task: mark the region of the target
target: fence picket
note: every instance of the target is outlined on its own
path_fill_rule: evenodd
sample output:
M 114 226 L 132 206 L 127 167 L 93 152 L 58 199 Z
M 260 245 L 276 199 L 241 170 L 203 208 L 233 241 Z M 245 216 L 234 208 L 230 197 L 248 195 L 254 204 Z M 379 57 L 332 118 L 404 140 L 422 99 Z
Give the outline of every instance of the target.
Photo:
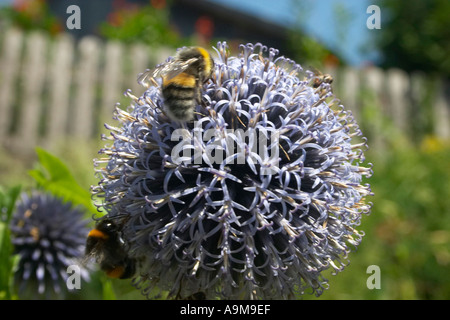
M 78 49 L 79 59 L 76 64 L 74 84 L 75 86 L 75 94 L 73 108 L 73 122 L 72 131 L 74 136 L 78 138 L 88 138 L 92 137 L 94 117 L 94 111 L 96 99 L 97 88 L 96 84 L 99 71 L 99 64 L 100 44 L 98 39 L 89 36 L 81 39 L 78 45 Z
M 446 139 L 450 139 L 450 106 L 448 102 L 450 94 L 449 86 L 443 78 L 441 82 L 440 80 L 438 83 L 437 97 L 434 106 L 434 119 L 435 124 L 434 129 L 434 133 L 439 137 Z
M 17 80 L 20 68 L 20 61 L 23 39 L 23 34 L 19 31 L 15 29 L 9 29 L 5 34 L 2 47 L 3 49 L 0 62 L 1 71 L 0 80 L 0 139 L 5 141 L 5 145 L 9 135 L 9 130 L 12 123 L 11 123 L 13 108 L 16 102 L 16 97 L 15 93 L 17 84 Z
M 70 103 L 70 88 L 72 80 L 72 70 L 74 46 L 73 41 L 68 35 L 63 35 L 57 39 L 52 48 L 52 62 L 49 67 L 49 107 L 47 117 L 47 129 L 44 141 L 49 148 L 55 142 L 57 136 L 63 138 L 68 133 L 67 129 Z
M 391 69 L 387 71 L 387 89 L 389 93 L 390 102 L 391 108 L 387 111 L 391 114 L 393 122 L 399 129 L 401 131 L 407 130 L 407 123 L 409 119 L 407 112 L 407 107 L 410 103 L 408 99 L 407 93 L 409 85 L 409 79 L 408 75 L 404 71 L 397 69 Z
M 427 90 L 427 81 L 426 77 L 423 73 L 419 72 L 415 72 L 411 75 L 409 91 L 408 94 L 411 100 L 411 105 L 408 107 L 411 119 L 410 125 L 412 132 L 412 137 L 415 139 L 420 138 L 420 132 L 424 132 L 429 124 L 431 115 L 428 109 L 423 107 L 427 105 L 427 100 L 430 94 Z
M 123 86 L 122 82 L 123 78 L 122 64 L 123 58 L 123 47 L 119 42 L 112 41 L 105 44 L 105 62 L 103 71 L 102 86 L 102 97 L 100 105 L 100 116 L 101 118 L 111 114 L 115 104 L 122 94 L 122 90 Z
M 145 89 L 137 83 L 137 78 L 138 74 L 143 72 L 147 69 L 153 67 L 149 65 L 149 58 L 148 47 L 140 44 L 136 44 L 131 47 L 129 51 L 129 57 L 131 68 L 128 79 L 128 86 L 132 91 L 134 95 L 139 96 L 143 93 Z
M 24 59 L 24 64 L 21 75 L 22 85 L 23 83 L 22 98 L 23 99 L 18 119 L 16 147 L 24 151 L 31 150 L 37 145 L 39 134 L 39 126 L 42 113 L 43 90 L 46 77 L 46 60 L 47 38 L 42 34 L 37 32 L 30 35 L 27 44 Z
M 358 70 L 347 67 L 340 71 L 342 72 L 340 88 L 339 93 L 341 96 L 341 100 L 346 108 L 346 109 L 351 111 L 356 120 L 360 120 L 360 117 L 358 107 L 358 100 L 357 93 L 360 89 L 359 85 L 360 81 L 359 77 L 360 77 Z
M 372 140 L 370 142 L 374 149 L 381 150 L 385 147 L 382 135 L 376 133 L 382 131 L 382 125 L 383 119 L 380 117 L 385 106 L 385 90 L 384 85 L 385 79 L 384 74 L 381 69 L 375 68 L 367 68 L 364 73 L 364 82 L 365 88 L 369 91 L 365 94 L 373 94 L 373 97 L 370 98 L 373 99 L 374 106 L 368 106 L 372 108 L 376 108 L 382 112 L 373 113 L 372 116 L 371 125 L 368 129 L 367 135 L 368 134 Z

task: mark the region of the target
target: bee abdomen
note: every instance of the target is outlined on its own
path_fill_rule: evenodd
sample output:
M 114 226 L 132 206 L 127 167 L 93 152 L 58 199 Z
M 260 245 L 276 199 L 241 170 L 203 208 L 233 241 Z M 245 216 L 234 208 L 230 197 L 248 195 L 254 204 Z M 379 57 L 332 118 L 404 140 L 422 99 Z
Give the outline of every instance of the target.
M 121 279 L 127 279 L 133 277 L 136 272 L 135 260 L 129 258 L 125 258 L 121 261 L 119 261 L 113 264 L 107 261 L 104 261 L 101 265 L 102 270 L 106 273 L 108 277 L 112 278 Z
M 165 102 L 170 103 L 174 101 L 181 100 L 181 101 L 188 100 L 194 100 L 195 98 L 195 91 L 193 87 L 185 87 L 173 84 L 170 84 L 162 89 L 162 91 L 164 98 Z
M 186 87 L 180 86 L 172 83 L 162 88 L 165 106 L 172 116 L 179 120 L 190 120 L 193 116 L 193 111 L 194 111 L 198 96 L 195 87 Z

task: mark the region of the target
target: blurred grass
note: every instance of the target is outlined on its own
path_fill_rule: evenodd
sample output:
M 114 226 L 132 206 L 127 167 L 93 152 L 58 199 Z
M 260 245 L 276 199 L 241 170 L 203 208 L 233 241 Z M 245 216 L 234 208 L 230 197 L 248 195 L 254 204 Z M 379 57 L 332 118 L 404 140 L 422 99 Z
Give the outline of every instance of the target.
M 450 299 L 450 254 L 449 250 L 450 238 L 450 202 L 449 198 L 450 182 L 450 168 L 448 164 L 450 157 L 450 147 L 434 138 L 426 138 L 420 146 L 397 146 L 382 154 L 376 154 L 376 151 L 369 152 L 367 158 L 374 163 L 374 175 L 369 181 L 375 196 L 370 199 L 374 204 L 371 214 L 363 218 L 360 228 L 366 234 L 356 252 L 349 254 L 350 264 L 338 276 L 328 275 L 330 287 L 319 299 Z M 381 276 L 381 289 L 367 289 L 366 280 L 371 274 L 365 273 L 370 265 L 380 266 Z

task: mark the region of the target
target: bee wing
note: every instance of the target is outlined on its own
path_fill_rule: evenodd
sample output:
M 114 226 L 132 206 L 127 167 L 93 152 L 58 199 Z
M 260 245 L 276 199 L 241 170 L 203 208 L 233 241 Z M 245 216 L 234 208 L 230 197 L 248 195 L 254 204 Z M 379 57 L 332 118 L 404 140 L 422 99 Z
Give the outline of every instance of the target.
M 139 74 L 137 79 L 138 83 L 145 86 L 149 86 L 150 82 L 151 74 L 152 74 L 151 70 L 148 69 L 142 73 Z
M 147 69 L 146 71 L 138 76 L 138 82 L 148 86 L 150 83 L 152 78 L 155 79 L 161 77 L 163 77 L 169 80 L 173 78 L 188 69 L 190 65 L 194 63 L 200 59 L 197 58 L 192 58 L 185 61 L 178 60 L 174 60 L 170 61 L 163 65 L 157 68 L 153 71 Z
M 153 71 L 148 69 L 144 72 L 138 75 L 138 83 L 148 87 L 151 84 L 152 80 L 155 85 L 156 83 L 154 79 L 161 77 L 165 77 L 168 81 L 186 70 L 193 63 L 199 60 L 198 58 L 192 58 L 185 61 L 178 60 L 174 60 L 170 61 L 163 65 L 157 68 Z
M 161 70 L 156 76 L 160 76 L 165 78 L 169 80 L 173 78 L 188 69 L 190 65 L 194 63 L 200 59 L 196 58 L 191 58 L 191 59 L 184 61 L 179 60 L 175 60 L 173 61 L 163 68 Z
M 157 82 L 154 80 L 163 74 L 162 73 L 166 72 L 163 70 L 167 68 L 167 64 L 159 67 L 152 71 L 153 70 L 148 69 L 144 72 L 140 74 L 139 74 L 137 79 L 138 83 L 148 88 L 149 87 L 153 84 L 153 85 L 157 85 Z
M 322 75 L 322 72 L 315 67 L 313 66 L 309 66 L 309 70 L 314 73 L 314 75 L 318 76 Z
M 95 262 L 103 261 L 104 259 L 104 253 L 97 247 L 93 247 L 89 252 L 85 252 L 85 254 L 81 257 L 80 257 L 79 261 L 82 266 L 87 266 Z

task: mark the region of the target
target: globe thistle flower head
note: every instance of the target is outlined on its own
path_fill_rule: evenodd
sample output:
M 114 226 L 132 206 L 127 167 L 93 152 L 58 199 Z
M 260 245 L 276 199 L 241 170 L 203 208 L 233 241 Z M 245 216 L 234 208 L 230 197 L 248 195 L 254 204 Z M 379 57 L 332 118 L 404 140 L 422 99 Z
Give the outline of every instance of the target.
M 371 193 L 369 185 L 361 185 L 362 177 L 371 175 L 371 166 L 363 167 L 366 142 L 353 117 L 332 94 L 330 84 L 325 82 L 317 85 L 315 72 L 305 71 L 293 61 L 278 55 L 278 51 L 261 45 L 243 44 L 239 56 L 230 56 L 225 43 L 218 43 L 212 79 L 202 85 L 202 101 L 196 107 L 193 121 L 182 123 L 172 120 L 165 114 L 160 79 L 153 79 L 153 83 L 140 98 L 127 93 L 134 101 L 128 111 L 116 109 L 115 117 L 120 123 L 119 127 L 106 126 L 111 132 L 112 144 L 99 151 L 107 157 L 95 161 L 101 181 L 92 191 L 110 218 L 122 221 L 122 236 L 131 257 L 139 261 L 139 273 L 134 283 L 147 295 L 156 287 L 177 298 L 187 298 L 201 291 L 206 298 L 247 299 L 281 299 L 297 297 L 308 289 L 319 296 L 327 286 L 327 280 L 322 277 L 322 272 L 330 268 L 340 272 L 347 263 L 348 253 L 360 243 L 363 233 L 355 228 L 360 224 L 361 215 L 370 211 L 370 205 L 364 200 Z
M 76 264 L 78 259 L 82 257 L 85 239 L 88 232 L 87 221 L 83 219 L 83 211 L 78 208 L 74 208 L 70 202 L 65 202 L 51 195 L 33 191 L 31 195 L 23 193 L 14 213 L 10 225 L 12 243 L 14 247 L 14 252 L 19 258 L 14 277 L 14 281 L 18 288 L 19 296 L 32 299 L 47 298 L 64 298 L 66 291 L 66 281 L 68 277 L 67 266 Z M 87 274 L 84 269 L 80 269 L 83 278 L 87 278 Z

